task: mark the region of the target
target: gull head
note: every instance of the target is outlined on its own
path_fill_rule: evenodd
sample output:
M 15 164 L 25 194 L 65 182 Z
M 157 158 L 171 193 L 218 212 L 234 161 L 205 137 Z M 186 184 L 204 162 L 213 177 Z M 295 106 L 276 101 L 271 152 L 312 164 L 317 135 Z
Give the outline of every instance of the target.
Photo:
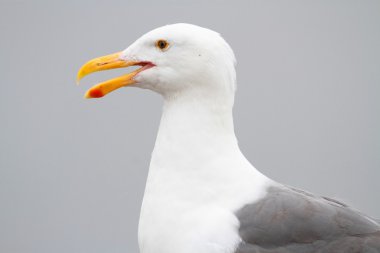
M 236 85 L 235 58 L 232 49 L 218 33 L 206 28 L 188 24 L 173 24 L 157 28 L 147 33 L 138 39 L 123 51 L 92 59 L 82 66 L 77 75 L 77 81 L 89 74 L 94 72 L 118 68 L 125 68 L 133 66 L 140 66 L 136 70 L 130 71 L 123 75 L 98 84 L 89 89 L 85 94 L 85 98 L 99 98 L 121 87 L 130 86 L 138 87 L 152 90 L 166 97 L 174 97 L 183 95 L 198 96 L 221 96 L 233 99 Z

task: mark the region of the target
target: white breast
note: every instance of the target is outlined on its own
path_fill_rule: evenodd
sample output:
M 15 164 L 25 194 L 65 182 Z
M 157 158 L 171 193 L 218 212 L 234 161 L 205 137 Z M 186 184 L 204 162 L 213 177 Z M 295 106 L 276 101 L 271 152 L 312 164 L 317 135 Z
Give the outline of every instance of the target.
M 246 204 L 254 202 L 263 196 L 266 188 L 270 181 L 251 166 L 239 152 L 224 151 L 220 149 L 214 152 L 222 152 L 216 157 L 211 154 L 206 155 L 191 148 L 185 148 L 181 151 L 175 150 L 172 145 L 165 145 L 166 147 L 157 147 L 153 155 L 140 217 L 139 232 L 139 243 L 141 253 L 228 253 L 232 253 L 241 240 L 238 234 L 239 222 L 233 213 Z M 206 162 L 208 155 L 214 156 L 213 161 Z M 189 151 L 193 158 L 191 161 L 183 156 L 188 156 Z M 175 159 L 168 159 L 168 156 L 175 157 Z

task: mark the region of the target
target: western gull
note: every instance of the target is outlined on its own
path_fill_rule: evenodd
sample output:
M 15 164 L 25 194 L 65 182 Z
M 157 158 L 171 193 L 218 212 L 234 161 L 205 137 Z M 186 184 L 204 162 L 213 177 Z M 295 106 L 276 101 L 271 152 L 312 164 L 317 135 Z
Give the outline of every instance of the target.
M 236 86 L 235 59 L 232 49 L 219 34 L 211 30 L 190 24 L 173 24 L 154 29 L 141 37 L 124 51 L 94 59 L 86 63 L 78 72 L 78 81 L 86 75 L 96 71 L 140 65 L 139 69 L 97 85 L 87 91 L 85 98 L 99 98 L 120 87 L 133 86 L 152 90 L 162 95 L 164 99 L 163 113 L 150 165 L 141 211 L 138 231 L 140 252 L 145 253 L 288 253 L 337 253 L 380 252 L 380 225 L 373 219 L 333 199 L 319 196 L 275 182 L 261 173 L 249 163 L 240 150 L 234 132 L 232 111 Z

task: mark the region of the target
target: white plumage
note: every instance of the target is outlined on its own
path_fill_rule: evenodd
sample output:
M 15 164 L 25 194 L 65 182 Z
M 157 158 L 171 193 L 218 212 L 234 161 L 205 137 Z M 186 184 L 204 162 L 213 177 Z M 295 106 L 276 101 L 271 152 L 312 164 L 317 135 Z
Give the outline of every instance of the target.
M 235 57 L 229 45 L 214 31 L 188 24 L 176 24 L 162 27 L 147 33 L 122 52 L 90 61 L 79 72 L 78 79 L 91 72 L 124 66 L 141 65 L 142 69 L 95 86 L 86 97 L 100 97 L 121 86 L 130 85 L 153 90 L 164 97 L 164 106 L 160 125 L 151 161 L 139 223 L 139 244 L 141 253 L 247 253 L 264 252 L 271 253 L 326 252 L 380 252 L 380 226 L 371 219 L 334 200 L 317 196 L 279 184 L 267 178 L 253 167 L 240 151 L 234 132 L 232 111 L 236 86 Z
M 184 252 L 193 253 L 232 252 L 239 242 L 238 227 L 239 223 L 234 213 L 246 203 L 254 201 L 264 194 L 263 187 L 269 180 L 255 169 L 240 152 L 234 132 L 232 110 L 236 81 L 234 65 L 235 59 L 232 51 L 225 41 L 216 33 L 210 30 L 186 24 L 178 24 L 159 28 L 143 36 L 122 53 L 126 59 L 148 60 L 157 63 L 158 67 L 142 73 L 136 79 L 141 87 L 149 88 L 162 94 L 165 100 L 160 126 L 151 162 L 141 213 L 139 227 L 139 244 L 142 253 L 177 253 Z M 171 47 L 164 52 L 149 50 L 150 42 L 162 38 L 169 41 Z

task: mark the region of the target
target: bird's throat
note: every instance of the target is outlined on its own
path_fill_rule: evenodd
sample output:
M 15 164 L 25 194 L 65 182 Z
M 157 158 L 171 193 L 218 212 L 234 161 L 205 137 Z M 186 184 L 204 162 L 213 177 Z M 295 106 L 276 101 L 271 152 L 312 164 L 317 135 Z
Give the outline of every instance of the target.
M 172 99 L 166 99 L 164 105 L 160 126 L 152 159 L 155 164 L 161 164 L 168 168 L 185 169 L 191 169 L 199 163 L 199 166 L 210 163 L 214 159 L 226 153 L 239 152 L 233 126 L 232 105 L 220 103 L 216 100 L 206 99 L 190 99 L 179 97 Z

